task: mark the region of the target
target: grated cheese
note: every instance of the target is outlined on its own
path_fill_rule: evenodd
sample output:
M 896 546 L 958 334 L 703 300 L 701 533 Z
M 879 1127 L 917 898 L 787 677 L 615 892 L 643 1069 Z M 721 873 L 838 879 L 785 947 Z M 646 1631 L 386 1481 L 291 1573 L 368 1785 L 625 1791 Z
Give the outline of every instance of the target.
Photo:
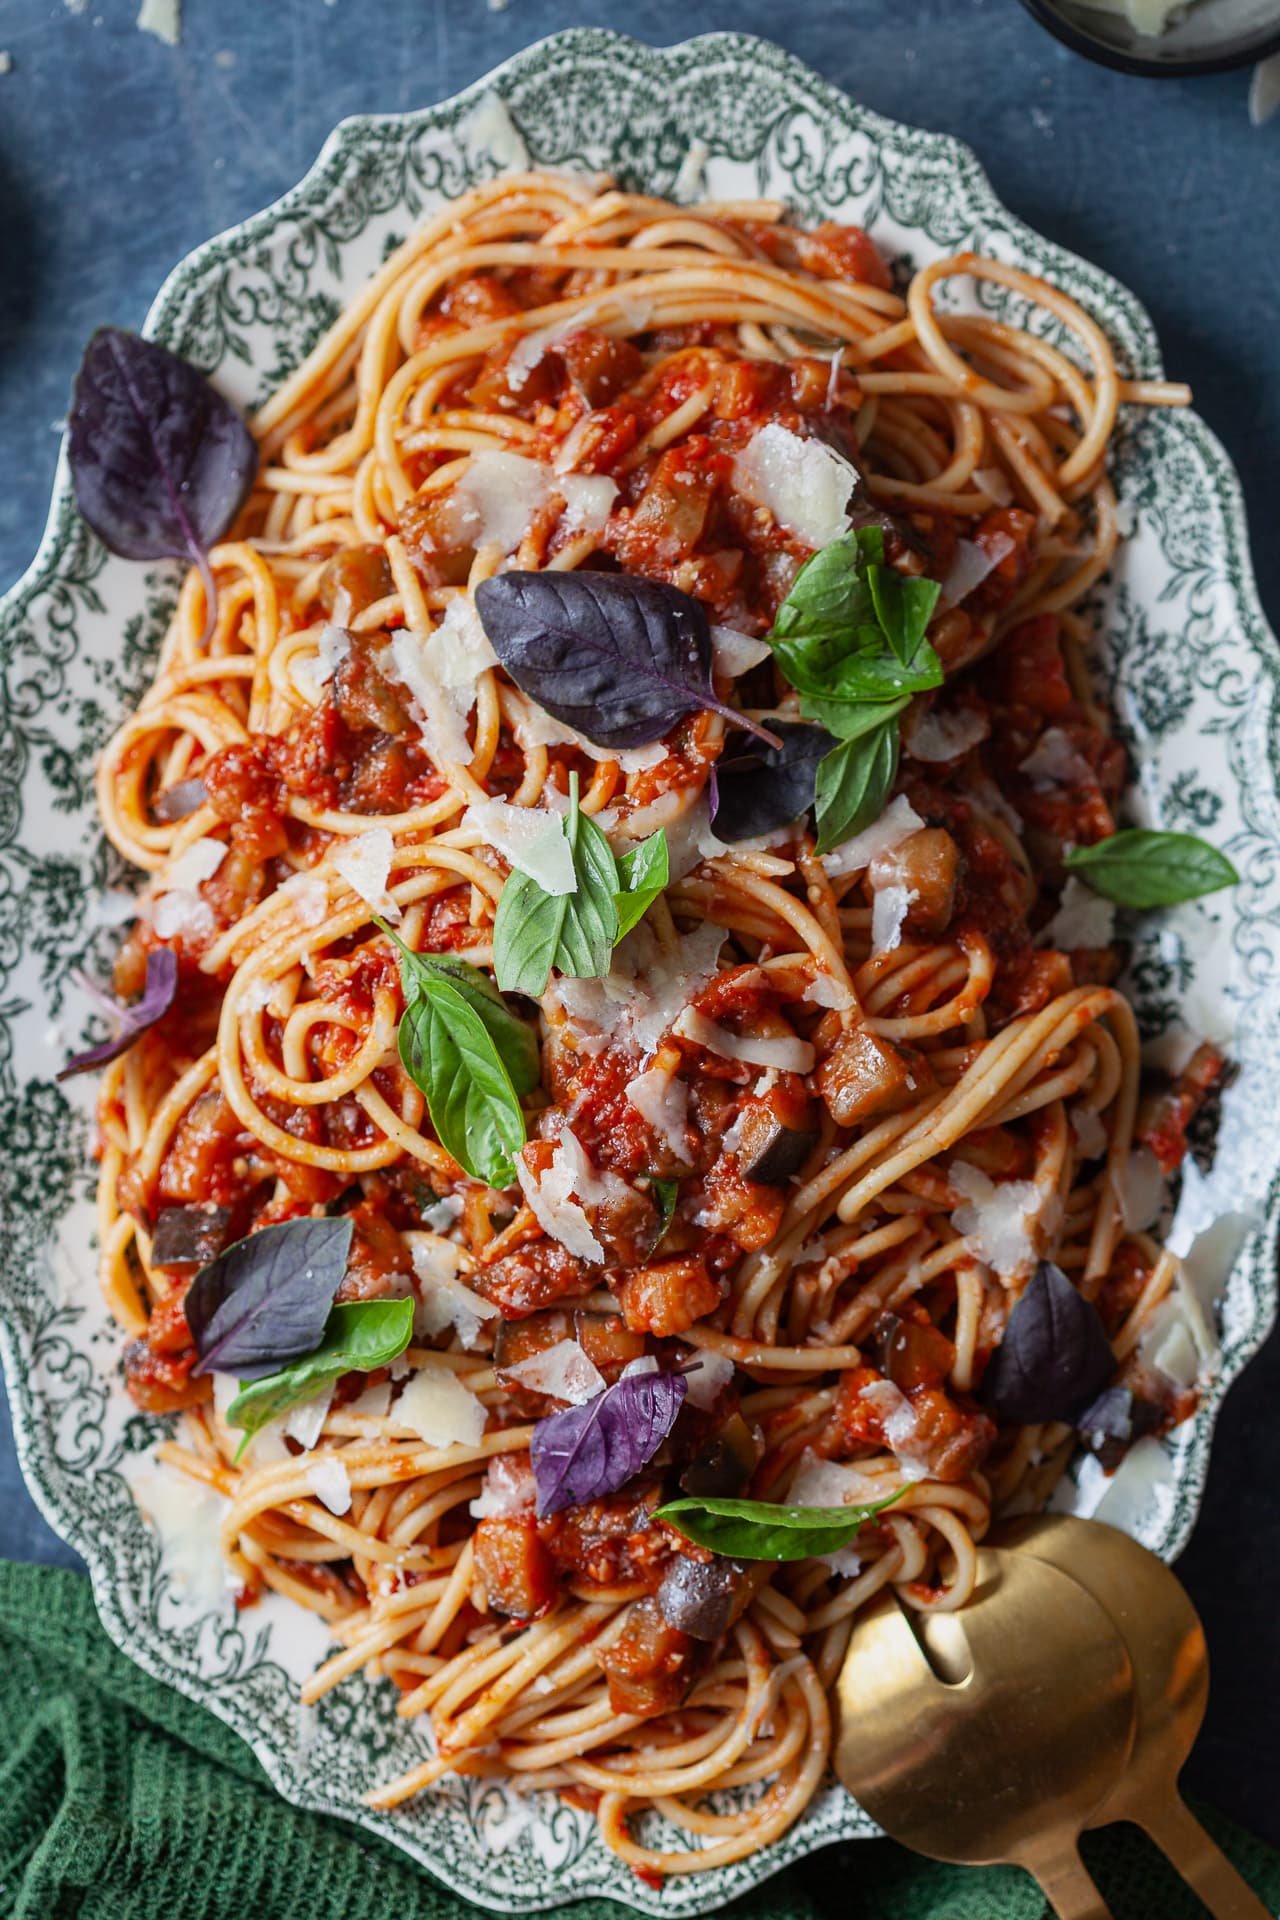
M 499 171 L 525 172 L 531 163 L 528 147 L 501 97 L 495 91 L 487 90 L 459 121 L 455 133 L 471 151 L 487 154 Z
M 319 1439 L 329 1412 L 336 1382 L 331 1382 L 325 1387 L 288 1411 L 284 1421 L 284 1433 L 307 1452 L 313 1450 Z
M 813 1070 L 816 1056 L 813 1044 L 796 1036 L 769 1036 L 750 1034 L 735 1034 L 692 1008 L 686 1008 L 675 1022 L 671 1031 L 722 1058 L 805 1075 Z
M 332 679 L 337 669 L 351 652 L 351 640 L 347 630 L 331 624 L 323 628 L 317 646 L 318 665 L 315 671 L 315 677 L 319 683 L 327 683 Z
M 181 854 L 168 861 L 159 891 L 183 891 L 192 892 L 218 871 L 228 851 L 226 844 L 212 837 L 196 838 Z
M 684 1162 L 688 1155 L 688 1085 L 665 1068 L 653 1067 L 634 1078 L 626 1088 L 626 1099 L 652 1129 L 677 1161 Z
M 1077 1145 L 1082 1158 L 1089 1160 L 1100 1158 L 1107 1152 L 1108 1140 L 1106 1129 L 1097 1113 L 1089 1107 L 1078 1107 L 1072 1110 L 1070 1118 Z
M 910 906 L 917 897 L 915 890 L 895 884 L 874 890 L 871 929 L 871 947 L 873 954 L 890 952 L 900 945 L 903 928 Z
M 575 1187 L 586 1197 L 583 1187 L 590 1175 L 590 1163 L 572 1131 L 566 1127 L 558 1140 L 550 1166 L 536 1178 L 522 1154 L 515 1163 L 518 1180 L 525 1198 L 543 1230 L 576 1257 L 588 1262 L 601 1263 L 604 1259 L 604 1249 L 592 1230 L 582 1205 L 572 1197 Z M 583 1162 L 589 1172 L 584 1175 Z
M 974 484 L 998 506 L 1007 506 L 1012 503 L 1014 496 L 1012 486 L 1006 474 L 999 467 L 987 467 L 974 470 L 972 477 Z
M 826 546 L 847 530 L 849 502 L 860 480 L 856 469 L 823 441 L 799 436 L 774 422 L 761 429 L 734 461 L 733 485 L 757 506 L 768 509 L 778 524 L 816 550 Z
M 805 1002 L 825 1008 L 842 1011 L 852 1008 L 856 1003 L 853 993 L 846 984 L 827 972 L 819 970 L 805 989 L 801 997 Z
M 1115 906 L 1096 894 L 1072 874 L 1065 882 L 1057 912 L 1037 936 L 1037 943 L 1065 951 L 1084 948 L 1102 948 L 1110 945 L 1115 931 Z
M 923 827 L 924 822 L 906 798 L 899 795 L 875 823 L 822 857 L 823 866 L 832 877 L 841 877 L 866 868 L 877 855 L 890 852 L 913 833 Z
M 485 843 L 503 856 L 511 867 L 535 880 L 546 893 L 559 896 L 574 893 L 577 884 L 571 852 L 561 818 L 538 809 L 513 805 L 500 799 L 490 799 L 468 806 L 460 825 L 479 831 Z
M 484 1435 L 486 1410 L 482 1403 L 443 1362 L 428 1361 L 414 1372 L 391 1411 L 391 1419 L 395 1425 L 409 1428 L 431 1447 L 475 1446 Z
M 611 1038 L 634 1043 L 644 1054 L 653 1054 L 687 1002 L 716 974 L 719 952 L 726 937 L 724 930 L 707 921 L 666 949 L 644 921 L 615 950 L 611 972 L 602 979 L 581 980 L 565 977 L 553 981 L 543 998 L 544 1012 L 561 1012 L 584 1052 L 600 1052 Z
M 1149 1228 L 1158 1220 L 1164 1202 L 1166 1182 L 1158 1162 L 1149 1147 L 1141 1146 L 1131 1150 L 1117 1183 L 1117 1195 L 1126 1231 L 1140 1231 Z
M 164 893 L 155 903 L 153 922 L 155 932 L 161 940 L 169 940 L 179 936 L 194 940 L 211 938 L 217 926 L 209 904 L 200 895 L 185 889 L 174 889 Z
M 334 867 L 345 882 L 372 910 L 393 923 L 399 922 L 402 917 L 400 908 L 387 889 L 394 852 L 394 839 L 389 829 L 378 826 L 345 842 L 333 857 Z
M 922 1437 L 919 1417 L 912 1403 L 898 1387 L 888 1380 L 870 1382 L 860 1390 L 859 1399 L 871 1405 L 887 1444 L 894 1455 L 904 1478 L 913 1481 L 925 1478 L 931 1469 L 932 1461 L 927 1440 Z
M 605 1390 L 605 1379 L 577 1340 L 565 1339 L 504 1371 L 504 1375 L 522 1387 L 576 1405 L 583 1404 Z
M 1015 543 L 1007 534 L 994 534 L 985 546 L 963 539 L 957 539 L 955 553 L 941 586 L 940 604 L 947 607 L 958 605 L 978 587 L 1015 548 Z
M 180 0 L 142 0 L 136 20 L 137 29 L 151 34 L 170 46 L 175 47 L 180 44 L 181 36 Z
M 321 873 L 308 872 L 295 875 L 281 886 L 279 893 L 287 899 L 292 916 L 300 926 L 309 928 L 321 924 L 327 916 L 329 900 L 327 881 Z
M 412 715 L 420 729 L 426 749 L 436 763 L 468 764 L 472 751 L 467 738 L 466 720 L 474 701 L 474 693 L 453 689 L 442 676 L 440 654 L 432 649 L 434 634 L 426 640 L 406 628 L 394 634 L 390 646 L 381 657 L 391 675 L 399 680 L 409 694 Z
M 312 1492 L 333 1515 L 342 1516 L 350 1510 L 352 1498 L 350 1481 L 346 1466 L 338 1456 L 325 1453 L 309 1463 L 305 1470 L 305 1477 Z
M 1005 1181 L 997 1185 L 983 1171 L 961 1160 L 953 1161 L 948 1177 L 951 1186 L 962 1195 L 964 1203 L 953 1211 L 952 1220 L 957 1231 L 965 1237 L 971 1252 L 1003 1278 L 1011 1278 L 1023 1273 L 1036 1257 L 1034 1229 L 1043 1214 L 1046 1196 L 1033 1181 Z
M 536 1497 L 536 1485 L 529 1467 L 518 1455 L 497 1454 L 490 1460 L 480 1495 L 470 1503 L 469 1513 L 479 1519 L 504 1516 L 533 1511 Z

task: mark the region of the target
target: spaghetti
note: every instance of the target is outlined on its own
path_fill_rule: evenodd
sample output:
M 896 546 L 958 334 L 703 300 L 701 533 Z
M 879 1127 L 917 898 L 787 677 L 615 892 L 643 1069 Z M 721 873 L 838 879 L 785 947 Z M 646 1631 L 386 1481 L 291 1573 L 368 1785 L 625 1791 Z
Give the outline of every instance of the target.
M 97 785 L 109 837 L 152 881 L 116 966 L 117 989 L 135 995 L 158 942 L 180 958 L 176 1006 L 105 1072 L 100 1099 L 102 1276 L 139 1404 L 186 1417 L 162 1457 L 227 1498 L 221 1540 L 246 1602 L 268 1587 L 322 1616 L 338 1648 L 303 1690 L 311 1701 L 359 1669 L 394 1680 L 402 1716 L 430 1715 L 436 1756 L 370 1796 L 391 1808 L 449 1771 L 503 1776 L 594 1808 L 606 1842 L 639 1873 L 689 1873 L 764 1848 L 797 1818 L 825 1773 L 829 1695 L 857 1609 L 889 1583 L 917 1609 L 962 1607 L 992 1509 L 1043 1502 L 1077 1440 L 1069 1424 L 995 1422 L 978 1398 L 988 1363 L 1039 1259 L 1049 1256 L 1102 1317 L 1133 1412 L 1167 1426 L 1195 1401 L 1150 1363 L 1142 1345 L 1176 1270 L 1144 1230 L 1143 1177 L 1175 1166 L 1213 1060 L 1144 1102 L 1136 1030 L 1109 930 L 1063 886 L 1062 849 L 1110 835 L 1125 764 L 1089 689 L 1085 597 L 1115 554 L 1118 517 L 1105 457 L 1121 403 L 1182 404 L 1183 388 L 1124 380 L 1096 323 L 1058 289 L 971 254 L 917 272 L 903 299 L 859 228 L 794 229 L 773 202 L 687 206 L 534 173 L 475 188 L 403 244 L 253 421 L 262 466 L 235 535 L 212 551 L 213 630 L 200 571 L 187 575 L 151 689 L 103 754 Z M 761 720 L 798 718 L 797 699 L 759 642 L 816 545 L 805 488 L 749 453 L 767 430 L 774 449 L 822 446 L 858 481 L 841 517 L 879 528 L 896 571 L 944 586 L 928 635 L 948 677 L 906 710 L 896 796 L 878 824 L 822 856 L 806 823 L 730 844 L 711 831 L 707 787 L 727 735 L 722 712 L 690 713 L 655 747 L 608 752 L 548 718 L 493 661 L 474 620 L 475 589 L 506 570 L 643 574 L 696 598 L 715 624 L 715 694 Z M 561 817 L 575 774 L 583 811 L 622 848 L 662 829 L 672 878 L 603 980 L 553 976 L 541 1004 L 542 1085 L 522 1099 L 530 1135 L 519 1186 L 499 1193 L 467 1175 L 441 1143 L 395 1044 L 405 999 L 387 919 L 408 950 L 492 965 L 494 915 L 520 845 L 510 814 Z M 418 1328 L 401 1362 L 343 1378 L 306 1421 L 258 1433 L 245 1450 L 196 1359 L 182 1304 L 198 1262 L 226 1239 L 326 1210 L 354 1225 L 343 1300 L 413 1294 Z M 575 1397 L 549 1357 L 571 1345 L 603 1385 L 639 1361 L 697 1367 L 669 1442 L 621 1490 L 538 1517 L 528 1456 L 534 1423 Z M 719 1632 L 698 1636 L 662 1611 L 673 1566 L 694 1585 L 716 1563 L 653 1513 L 712 1460 L 728 1490 L 825 1506 L 897 1496 L 844 1553 L 731 1568 Z M 945 282 L 989 280 L 1054 321 L 1055 337 L 939 304 Z M 684 1850 L 651 1846 L 639 1816 L 654 1809 L 689 1840 Z M 676 1182 L 673 1214 L 655 1252 L 659 1184 Z M 565 1151 L 577 1172 L 554 1200 L 547 1169 Z M 743 1787 L 742 1811 L 713 1811 L 712 1791 Z

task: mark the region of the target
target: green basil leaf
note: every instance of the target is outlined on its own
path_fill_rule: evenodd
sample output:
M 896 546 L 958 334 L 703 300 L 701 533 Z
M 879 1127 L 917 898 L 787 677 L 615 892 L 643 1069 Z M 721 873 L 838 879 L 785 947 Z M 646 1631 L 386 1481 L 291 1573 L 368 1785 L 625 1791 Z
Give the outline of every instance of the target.
M 667 1503 L 657 1509 L 657 1515 L 694 1542 L 730 1558 L 776 1561 L 798 1560 L 834 1552 L 851 1543 L 866 1522 L 900 1497 L 907 1490 L 902 1487 L 883 1501 L 866 1505 L 829 1508 L 783 1505 L 742 1499 L 688 1496 Z
M 620 924 L 616 898 L 619 888 L 618 867 L 605 834 L 579 809 L 577 774 L 570 776 L 570 811 L 565 825 L 577 882 L 573 893 L 551 896 L 529 875 L 513 871 L 503 888 L 494 922 L 494 963 L 499 988 L 538 997 L 544 992 L 552 969 L 574 977 L 601 977 L 607 973 Z
M 483 1018 L 463 992 L 440 972 L 426 969 L 399 1025 L 399 1054 L 407 1072 L 426 1097 L 432 1123 L 441 1144 L 470 1176 L 500 1190 L 514 1184 L 514 1160 L 526 1140 L 524 1117 L 507 1067 Z
M 330 1310 L 321 1344 L 313 1353 L 294 1360 L 277 1372 L 244 1385 L 226 1413 L 227 1424 L 243 1429 L 247 1438 L 287 1410 L 309 1398 L 348 1371 L 370 1371 L 387 1365 L 408 1347 L 413 1332 L 414 1306 L 411 1298 L 338 1304 Z
M 487 1029 L 517 1095 L 529 1092 L 540 1083 L 540 1064 L 536 1031 L 510 1009 L 487 974 L 460 958 L 441 954 L 418 954 L 406 947 L 394 930 L 380 920 L 376 922 L 399 949 L 402 986 L 406 1004 L 425 993 L 430 976 L 444 980 L 459 992 Z
M 913 660 L 924 646 L 926 631 L 941 592 L 940 584 L 928 578 L 905 576 L 892 567 L 872 565 L 867 568 L 867 580 L 878 622 L 897 658 L 905 666 Z
M 1150 909 L 1187 901 L 1239 883 L 1239 875 L 1230 861 L 1220 851 L 1194 835 L 1129 828 L 1091 845 L 1076 847 L 1064 856 L 1064 866 L 1102 896 L 1133 909 Z
M 655 1252 L 665 1237 L 674 1216 L 679 1194 L 679 1180 L 650 1178 L 648 1186 L 659 1207 L 659 1225 L 649 1250 L 651 1254 Z
M 841 740 L 853 740 L 880 727 L 883 723 L 900 715 L 910 703 L 911 696 L 904 694 L 893 700 L 855 703 L 802 695 L 800 705 L 803 719 L 814 721 Z
M 880 528 L 868 527 L 845 533 L 814 555 L 801 568 L 776 617 L 773 638 L 783 640 L 802 635 L 814 638 L 845 635 L 860 625 L 874 623 L 875 611 L 866 575 L 867 566 L 884 562 L 884 538 Z
M 844 741 L 818 763 L 815 798 L 816 852 L 826 853 L 880 818 L 896 775 L 899 749 L 899 731 L 896 715 L 881 720 L 877 727 L 853 739 Z
M 618 917 L 618 939 L 624 937 L 642 918 L 657 897 L 669 883 L 669 853 L 664 829 L 659 829 L 643 842 L 627 851 L 616 863 L 622 889 L 615 894 L 615 906 Z

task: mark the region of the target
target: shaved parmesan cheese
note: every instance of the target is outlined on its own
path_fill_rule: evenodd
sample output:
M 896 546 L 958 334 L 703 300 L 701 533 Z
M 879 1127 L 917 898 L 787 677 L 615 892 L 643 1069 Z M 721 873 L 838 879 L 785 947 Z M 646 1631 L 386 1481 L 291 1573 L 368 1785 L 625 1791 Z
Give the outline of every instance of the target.
M 409 694 L 412 714 L 420 729 L 426 749 L 436 763 L 468 764 L 472 750 L 467 738 L 466 719 L 474 703 L 474 684 L 462 690 L 447 683 L 441 671 L 448 667 L 432 644 L 435 634 L 426 641 L 406 628 L 394 634 L 389 648 L 380 656 L 391 676 L 399 680 Z
M 308 1453 L 316 1446 L 330 1409 L 336 1382 L 331 1383 L 309 1398 L 290 1409 L 284 1420 L 284 1432 Z
M 838 346 L 830 353 L 829 370 L 824 401 L 824 411 L 829 412 L 833 410 L 838 399 L 839 379 L 843 358 L 843 346 Z
M 904 744 L 910 757 L 924 763 L 946 762 L 957 758 L 987 738 L 990 732 L 989 724 L 984 715 L 974 708 L 965 708 L 956 711 L 924 713 L 915 723 L 908 734 L 904 733 Z
M 715 671 L 730 678 L 735 678 L 745 673 L 770 656 L 772 648 L 766 640 L 751 637 L 726 626 L 714 625 L 710 628 L 713 647 L 713 662 Z
M 865 869 L 878 854 L 890 852 L 911 834 L 923 827 L 924 823 L 904 795 L 894 799 L 878 821 L 822 857 L 823 864 L 830 876 L 837 877 Z
M 305 1477 L 311 1490 L 327 1509 L 336 1516 L 342 1516 L 351 1509 L 351 1486 L 347 1469 L 340 1457 L 332 1454 L 323 1454 L 310 1462 L 305 1470 Z
M 957 1231 L 965 1237 L 971 1253 L 1005 1279 L 1022 1274 L 1037 1256 L 1034 1231 L 1045 1210 L 1046 1194 L 1032 1181 L 1003 1181 L 997 1185 L 978 1168 L 959 1160 L 953 1162 L 948 1176 L 951 1186 L 963 1196 L 965 1203 L 955 1209 L 951 1218 Z
M 327 915 L 329 900 L 327 881 L 321 873 L 303 873 L 294 876 L 283 884 L 279 891 L 282 896 L 287 898 L 291 914 L 301 927 L 313 927 L 321 924 Z
M 621 1377 L 634 1377 L 659 1371 L 659 1363 L 656 1357 L 652 1355 L 643 1355 L 629 1362 L 623 1367 Z
M 1198 1302 L 1182 1284 L 1177 1284 L 1154 1311 L 1138 1342 L 1140 1355 L 1180 1388 L 1190 1388 L 1196 1384 L 1201 1374 L 1216 1367 L 1220 1359 L 1220 1350 L 1206 1323 Z
M 632 1042 L 645 1054 L 653 1054 L 687 1002 L 717 971 L 718 955 L 726 937 L 724 930 L 707 921 L 668 949 L 662 946 L 648 924 L 644 921 L 615 949 L 611 973 L 602 979 L 581 980 L 565 977 L 553 980 L 543 998 L 543 1009 L 553 1019 L 558 1012 L 573 1032 L 581 1051 L 600 1052 L 611 1038 Z
M 1094 892 L 1075 876 L 1069 876 L 1065 883 L 1057 912 L 1037 936 L 1037 943 L 1064 951 L 1085 948 L 1100 948 L 1109 946 L 1114 936 L 1115 906 Z
M 489 1463 L 480 1495 L 470 1503 L 469 1514 L 478 1519 L 507 1516 L 535 1510 L 536 1486 L 527 1458 L 518 1454 L 502 1453 L 494 1456 Z
M 704 141 L 694 138 L 689 144 L 672 187 L 672 199 L 680 204 L 696 203 L 704 196 L 706 188 L 705 174 L 710 151 Z
M 789 1504 L 835 1508 L 845 1505 L 861 1505 L 872 1501 L 884 1491 L 880 1479 L 863 1473 L 858 1468 L 820 1459 L 808 1450 L 802 1458 L 787 1495 Z M 842 1577 L 853 1578 L 861 1571 L 862 1561 L 855 1547 L 851 1545 L 819 1558 Z
M 561 818 L 538 809 L 515 806 L 497 798 L 469 805 L 460 825 L 473 828 L 515 869 L 535 880 L 548 895 L 573 894 L 577 885 L 572 856 Z
M 899 946 L 903 927 L 910 907 L 917 896 L 915 890 L 899 885 L 890 885 L 874 890 L 871 929 L 871 947 L 874 954 L 890 952 Z
M 468 597 L 460 595 L 450 601 L 428 644 L 433 668 L 446 688 L 464 690 L 470 697 L 468 708 L 474 701 L 475 684 L 480 674 L 498 665 L 497 658 L 472 601 Z
M 1089 1107 L 1079 1107 L 1072 1110 L 1070 1117 L 1078 1149 L 1082 1158 L 1089 1160 L 1100 1158 L 1106 1153 L 1108 1146 L 1108 1135 L 1099 1115 Z
M 530 167 L 529 150 L 501 97 L 495 91 L 487 90 L 458 122 L 454 133 L 473 152 L 487 155 L 499 171 L 522 172 Z
M 582 1206 L 572 1197 L 576 1185 L 580 1191 L 593 1170 L 575 1135 L 567 1127 L 560 1136 L 550 1166 L 537 1178 L 521 1154 L 514 1163 L 524 1197 L 544 1231 L 576 1257 L 588 1262 L 599 1263 L 604 1260 L 604 1249 L 592 1230 Z
M 221 1523 L 230 1505 L 225 1497 L 175 1471 L 163 1469 L 153 1474 L 141 1474 L 132 1485 L 141 1509 L 159 1539 L 162 1554 L 161 1569 L 172 1598 L 198 1607 L 230 1607 L 232 1590 L 219 1542 Z
M 687 1114 L 689 1093 L 688 1085 L 664 1068 L 654 1067 L 637 1076 L 626 1088 L 626 1099 L 648 1124 L 677 1161 L 685 1162 L 689 1149 Z
M 667 755 L 667 749 L 662 740 L 632 749 L 618 749 L 599 746 L 572 728 L 556 720 L 533 701 L 509 691 L 504 695 L 512 716 L 512 729 L 520 747 L 572 745 L 596 762 L 615 761 L 625 774 L 645 770 L 658 765 Z
M 400 908 L 387 889 L 394 851 L 394 841 L 389 829 L 378 826 L 343 843 L 333 857 L 334 867 L 345 882 L 374 912 L 396 924 L 402 917 Z
M 1045 731 L 1031 753 L 1020 764 L 1020 771 L 1029 778 L 1037 791 L 1046 791 L 1056 787 L 1091 785 L 1094 781 L 1093 769 L 1063 729 L 1054 727 Z
M 391 1380 L 385 1380 L 373 1385 L 367 1386 L 359 1396 L 343 1408 L 344 1413 L 374 1418 L 383 1418 L 389 1413 L 391 1398 Z
M 672 1032 L 723 1058 L 801 1074 L 812 1072 L 815 1062 L 815 1051 L 812 1044 L 795 1036 L 767 1036 L 751 1034 L 735 1034 L 692 1008 L 686 1008 L 675 1022 Z
M 604 1390 L 606 1384 L 604 1378 L 577 1340 L 565 1339 L 504 1371 L 504 1377 L 527 1389 L 573 1404 L 582 1404 Z
M 182 936 L 191 940 L 210 939 L 217 928 L 213 914 L 207 902 L 197 893 L 184 889 L 174 889 L 164 893 L 155 903 L 153 921 L 155 932 L 162 941 Z
M 816 550 L 826 546 L 847 530 L 849 502 L 860 480 L 856 469 L 823 440 L 802 438 L 776 422 L 761 429 L 734 461 L 733 485 L 757 506 L 767 509 L 779 525 Z
M 846 1010 L 856 1005 L 854 996 L 847 985 L 830 974 L 819 970 L 803 992 L 802 998 L 805 1002 L 829 1009 Z
M 433 1339 L 451 1328 L 456 1330 L 463 1346 L 469 1350 L 476 1345 L 483 1322 L 497 1317 L 500 1310 L 457 1278 L 461 1252 L 452 1242 L 437 1236 L 413 1235 L 411 1243 L 411 1255 L 418 1287 L 418 1304 L 415 1310 L 415 1327 Z
M 179 855 L 169 861 L 164 871 L 161 890 L 193 891 L 217 872 L 228 851 L 226 844 L 212 837 L 202 837 L 196 839 Z
M 496 547 L 505 555 L 516 551 L 539 510 L 546 504 L 553 480 L 549 467 L 509 452 L 486 451 L 474 454 L 464 474 L 444 499 L 443 510 L 445 529 L 458 546 Z
M 941 586 L 940 603 L 944 606 L 956 606 L 966 599 L 1015 548 L 1015 543 L 1007 534 L 995 533 L 982 545 L 961 538 L 956 541 L 955 553 Z
M 441 1198 L 425 1210 L 423 1216 L 425 1224 L 433 1234 L 444 1234 L 448 1227 L 461 1217 L 464 1210 L 464 1204 L 461 1194 L 450 1194 Z
M 391 1410 L 391 1419 L 395 1425 L 408 1428 L 430 1446 L 442 1448 L 457 1445 L 474 1447 L 484 1435 L 486 1411 L 481 1402 L 443 1362 L 429 1361 L 415 1371 Z
M 710 1410 L 726 1386 L 732 1382 L 735 1372 L 734 1362 L 729 1356 L 707 1349 L 695 1349 L 690 1354 L 690 1370 L 685 1374 L 688 1402 L 700 1410 Z
M 566 503 L 561 525 L 569 532 L 600 532 L 606 524 L 618 494 L 617 483 L 606 475 L 587 475 L 571 474 L 558 479 L 556 488 Z
M 1131 1151 L 1119 1180 L 1117 1195 L 1126 1231 L 1140 1231 L 1149 1228 L 1158 1220 L 1164 1202 L 1166 1182 L 1158 1162 L 1149 1147 L 1141 1146 Z
M 972 476 L 975 486 L 998 506 L 1007 506 L 1012 503 L 1014 496 L 1010 481 L 1003 471 L 995 466 L 975 470 Z
M 337 668 L 348 656 L 351 650 L 350 636 L 346 630 L 336 625 L 326 625 L 321 633 L 317 648 L 318 664 L 315 674 L 316 679 L 323 683 L 331 680 Z

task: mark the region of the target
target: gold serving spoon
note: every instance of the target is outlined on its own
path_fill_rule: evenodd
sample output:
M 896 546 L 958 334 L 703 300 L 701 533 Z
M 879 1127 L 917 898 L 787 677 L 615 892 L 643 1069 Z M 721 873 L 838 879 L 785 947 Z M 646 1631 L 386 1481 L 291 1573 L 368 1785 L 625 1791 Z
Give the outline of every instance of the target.
M 1088 1825 L 1130 1820 L 1146 1830 L 1218 1920 L 1271 1920 L 1268 1911 L 1184 1804 L 1176 1781 L 1202 1723 L 1208 1695 L 1207 1651 L 1201 1623 L 1179 1580 L 1158 1558 L 1125 1534 L 1101 1523 L 1061 1514 L 1017 1522 L 1002 1531 L 1002 1541 L 1068 1574 L 1104 1608 L 1124 1639 L 1134 1674 L 1136 1717 L 1134 1748 L 1127 1768 Z
M 959 1613 L 908 1615 L 892 1592 L 883 1594 L 857 1619 L 838 1684 L 837 1774 L 849 1791 L 889 1835 L 919 1852 L 943 1860 L 976 1864 L 1017 1862 L 1033 1874 L 1062 1920 L 1110 1920 L 1109 1912 L 1078 1856 L 1078 1836 L 1115 1789 L 1130 1754 L 1135 1722 L 1133 1668 L 1123 1639 L 1100 1604 L 1057 1565 L 1028 1553 L 983 1546 L 978 1553 L 978 1588 Z

